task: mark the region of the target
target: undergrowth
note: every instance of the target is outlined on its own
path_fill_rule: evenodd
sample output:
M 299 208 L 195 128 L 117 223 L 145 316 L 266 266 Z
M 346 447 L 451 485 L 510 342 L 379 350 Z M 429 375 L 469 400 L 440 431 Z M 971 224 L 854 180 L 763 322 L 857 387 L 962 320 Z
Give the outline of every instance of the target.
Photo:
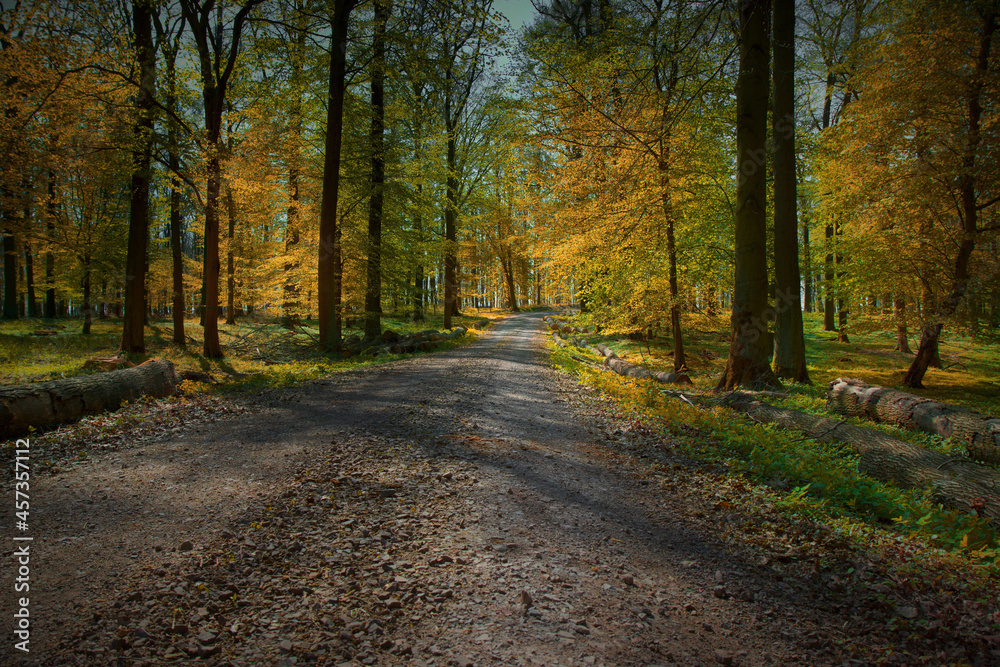
M 951 552 L 969 563 L 995 563 L 1000 555 L 1000 536 L 986 519 L 943 507 L 929 489 L 902 489 L 875 480 L 857 471 L 858 457 L 846 446 L 836 443 L 818 443 L 799 434 L 747 421 L 743 416 L 725 407 L 696 407 L 676 397 L 665 395 L 657 383 L 626 378 L 582 364 L 572 358 L 580 353 L 553 348 L 552 361 L 557 368 L 577 374 L 581 382 L 595 388 L 664 429 L 685 455 L 704 463 L 725 465 L 732 475 L 740 476 L 753 484 L 769 486 L 778 497 L 776 509 L 854 528 L 847 532 L 865 533 L 871 530 L 888 530 L 897 535 Z

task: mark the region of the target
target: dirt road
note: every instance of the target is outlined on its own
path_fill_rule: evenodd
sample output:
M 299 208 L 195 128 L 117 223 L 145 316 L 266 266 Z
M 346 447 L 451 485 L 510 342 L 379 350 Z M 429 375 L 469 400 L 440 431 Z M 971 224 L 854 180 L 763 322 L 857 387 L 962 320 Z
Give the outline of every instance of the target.
M 26 657 L 4 641 L 0 663 L 49 665 L 273 664 L 554 665 L 700 665 L 844 664 L 835 647 L 846 633 L 835 599 L 816 594 L 816 582 L 784 577 L 718 537 L 736 519 L 712 509 L 695 489 L 713 481 L 680 458 L 663 458 L 654 466 L 635 458 L 619 433 L 629 422 L 619 422 L 596 397 L 548 367 L 539 316 L 521 315 L 506 320 L 471 346 L 329 377 L 255 400 L 246 414 L 177 430 L 35 481 L 32 500 L 31 651 Z M 3 619 L 12 618 L 10 528 L 5 525 Z

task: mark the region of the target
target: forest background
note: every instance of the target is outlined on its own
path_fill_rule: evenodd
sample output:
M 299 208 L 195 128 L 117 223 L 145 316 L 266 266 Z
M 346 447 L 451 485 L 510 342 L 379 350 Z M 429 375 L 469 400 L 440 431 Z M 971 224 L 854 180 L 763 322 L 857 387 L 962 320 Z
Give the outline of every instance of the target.
M 489 0 L 405 2 L 338 0 L 72 2 L 4 2 L 0 21 L 4 159 L 0 186 L 4 319 L 80 317 L 85 334 L 95 319 L 120 318 L 124 352 L 142 352 L 147 321 L 170 316 L 174 343 L 183 346 L 197 316 L 204 357 L 222 357 L 218 321 L 267 317 L 315 331 L 320 347 L 341 351 L 345 326 L 371 339 L 380 334 L 384 314 L 418 321 L 438 312 L 446 329 L 463 309 L 577 304 L 608 333 L 671 340 L 673 368 L 685 369 L 684 337 L 703 329 L 727 328 L 727 315 L 748 302 L 740 287 L 741 255 L 757 263 L 749 326 L 732 325 L 735 335 L 754 334 L 753 354 L 787 380 L 806 381 L 801 315 L 796 329 L 782 329 L 785 312 L 822 313 L 822 327 L 844 343 L 852 336 L 891 331 L 898 351 L 909 353 L 913 330 L 921 342 L 903 384 L 919 387 L 929 366 L 941 365 L 939 345 L 945 331 L 989 342 L 1000 328 L 998 93 L 995 2 L 873 1 L 775 3 L 774 52 L 793 50 L 792 106 L 769 116 L 770 137 L 738 155 L 740 47 L 746 16 L 737 2 L 583 0 L 534 4 L 535 20 L 517 31 Z M 761 198 L 760 228 L 752 243 L 740 238 L 740 173 L 759 177 L 759 187 L 780 188 L 791 172 L 791 246 L 786 195 Z M 745 83 L 776 110 L 782 70 L 775 59 L 772 79 Z M 726 372 L 720 387 L 772 379 L 744 371 Z M 794 13 L 794 40 L 779 37 L 778 18 Z M 782 138 L 793 137 L 791 162 L 778 160 Z

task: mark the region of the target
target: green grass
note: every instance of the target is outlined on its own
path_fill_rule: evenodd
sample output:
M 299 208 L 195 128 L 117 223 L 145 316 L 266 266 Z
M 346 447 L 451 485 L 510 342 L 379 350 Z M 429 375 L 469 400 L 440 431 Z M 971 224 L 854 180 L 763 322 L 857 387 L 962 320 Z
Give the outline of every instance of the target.
M 219 359 L 210 359 L 201 354 L 203 346 L 203 330 L 195 319 L 184 322 L 188 345 L 181 347 L 172 342 L 172 320 L 153 319 L 145 330 L 146 355 L 130 355 L 131 362 L 138 363 L 154 356 L 172 360 L 179 371 L 195 371 L 209 374 L 217 385 L 204 385 L 198 389 L 233 389 L 277 386 L 331 372 L 401 358 L 397 355 L 337 360 L 317 348 L 318 330 L 316 321 L 307 321 L 293 332 L 283 328 L 275 321 L 240 318 L 234 326 L 219 322 L 219 336 L 226 357 Z M 122 324 L 120 318 L 94 321 L 91 334 L 83 336 L 80 321 L 25 319 L 0 323 L 0 384 L 19 384 L 94 373 L 82 367 L 89 358 L 115 356 L 119 347 Z M 404 333 L 442 328 L 442 317 L 428 314 L 426 321 L 417 323 L 390 315 L 382 317 L 382 328 Z M 441 343 L 438 350 L 463 344 L 476 336 L 470 324 L 485 317 L 498 317 L 501 312 L 479 312 L 472 308 L 462 316 L 453 319 L 453 326 L 464 325 L 471 330 L 463 339 Z M 343 335 L 363 335 L 362 329 L 345 327 Z M 32 333 L 39 330 L 57 331 L 56 335 L 38 336 Z

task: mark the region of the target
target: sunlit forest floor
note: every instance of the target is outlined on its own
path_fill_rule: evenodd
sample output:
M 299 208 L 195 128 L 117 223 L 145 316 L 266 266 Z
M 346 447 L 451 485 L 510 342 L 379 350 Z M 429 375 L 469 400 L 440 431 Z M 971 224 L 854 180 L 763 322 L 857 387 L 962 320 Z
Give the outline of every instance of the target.
M 797 385 L 786 386 L 786 391 L 805 397 L 823 398 L 830 381 L 840 377 L 859 378 L 872 385 L 899 386 L 914 355 L 895 352 L 896 333 L 894 329 L 859 333 L 851 330 L 848 343 L 836 342 L 836 332 L 823 331 L 822 315 L 806 313 L 804 317 L 807 366 L 813 386 Z M 931 368 L 924 380 L 925 389 L 907 391 L 994 415 L 1000 414 L 1000 345 L 960 335 L 945 328 L 940 351 L 943 369 Z M 728 319 L 720 316 L 714 323 L 702 317 L 685 323 L 684 334 L 686 361 L 696 390 L 712 390 L 725 368 L 729 345 Z M 654 370 L 674 370 L 671 339 L 657 337 L 647 341 L 628 336 L 591 334 L 586 338 L 593 343 L 602 342 L 618 351 L 627 353 L 634 362 Z M 593 330 L 595 322 L 587 316 L 578 316 L 574 321 Z M 919 342 L 918 331 L 911 331 L 910 346 L 915 351 Z
M 668 385 L 699 401 L 699 407 L 652 382 L 637 382 L 596 368 L 593 362 L 583 363 L 582 350 L 552 346 L 554 364 L 642 415 L 632 432 L 622 434 L 625 439 L 640 441 L 650 428 L 679 440 L 689 455 L 709 466 L 722 466 L 727 472 L 778 495 L 787 511 L 826 522 L 839 523 L 850 533 L 886 530 L 918 544 L 941 547 L 969 563 L 993 562 L 1000 558 L 1000 534 L 987 519 L 943 507 L 933 488 L 905 489 L 875 480 L 859 471 L 859 457 L 851 447 L 842 443 L 819 442 L 794 431 L 753 422 L 740 413 L 721 408 L 706 410 L 719 396 L 711 393 L 724 369 L 728 352 L 728 332 L 710 327 L 704 318 L 686 323 L 684 344 L 692 387 Z M 942 369 L 931 368 L 920 391 L 901 387 L 901 380 L 914 355 L 894 351 L 896 331 L 851 332 L 849 344 L 836 341 L 836 333 L 824 331 L 821 315 L 805 315 L 808 371 L 813 385 L 786 383 L 782 391 L 768 392 L 764 400 L 773 406 L 823 415 L 958 457 L 968 456 L 964 442 L 854 417 L 830 414 L 825 396 L 831 381 L 840 377 L 858 378 L 870 384 L 899 387 L 903 390 L 996 416 L 1000 414 L 1000 346 L 951 333 L 941 345 Z M 590 332 L 577 335 L 592 345 L 602 343 L 632 362 L 653 370 L 673 371 L 672 346 L 668 338 L 645 339 L 638 336 L 595 331 L 600 322 L 589 315 L 567 311 L 564 320 Z
M 318 349 L 318 326 L 316 320 L 307 320 L 293 329 L 283 328 L 276 319 L 240 317 L 234 325 L 219 323 L 220 340 L 226 355 L 223 359 L 208 359 L 202 355 L 203 330 L 196 318 L 185 321 L 187 345 L 183 348 L 173 343 L 173 324 L 171 319 L 153 319 L 146 329 L 146 355 L 133 355 L 132 362 L 138 363 L 148 358 L 161 357 L 171 360 L 179 370 L 206 373 L 218 384 L 230 388 L 259 388 L 313 378 L 322 373 L 399 357 L 383 355 L 377 358 L 336 360 Z M 0 324 L 0 384 L 16 384 L 69 377 L 96 372 L 83 367 L 87 359 L 113 357 L 118 353 L 123 321 L 113 318 L 95 320 L 90 335 L 81 334 L 81 320 L 45 320 L 32 318 Z M 423 321 L 415 322 L 404 316 L 383 315 L 381 328 L 402 334 L 443 327 L 443 315 L 429 311 Z M 469 309 L 453 320 L 453 326 L 461 325 L 471 329 L 471 324 L 481 319 L 500 317 L 504 312 L 491 309 Z M 360 320 L 352 320 L 344 329 L 343 336 L 363 335 Z M 441 342 L 440 350 L 464 343 L 460 340 Z

